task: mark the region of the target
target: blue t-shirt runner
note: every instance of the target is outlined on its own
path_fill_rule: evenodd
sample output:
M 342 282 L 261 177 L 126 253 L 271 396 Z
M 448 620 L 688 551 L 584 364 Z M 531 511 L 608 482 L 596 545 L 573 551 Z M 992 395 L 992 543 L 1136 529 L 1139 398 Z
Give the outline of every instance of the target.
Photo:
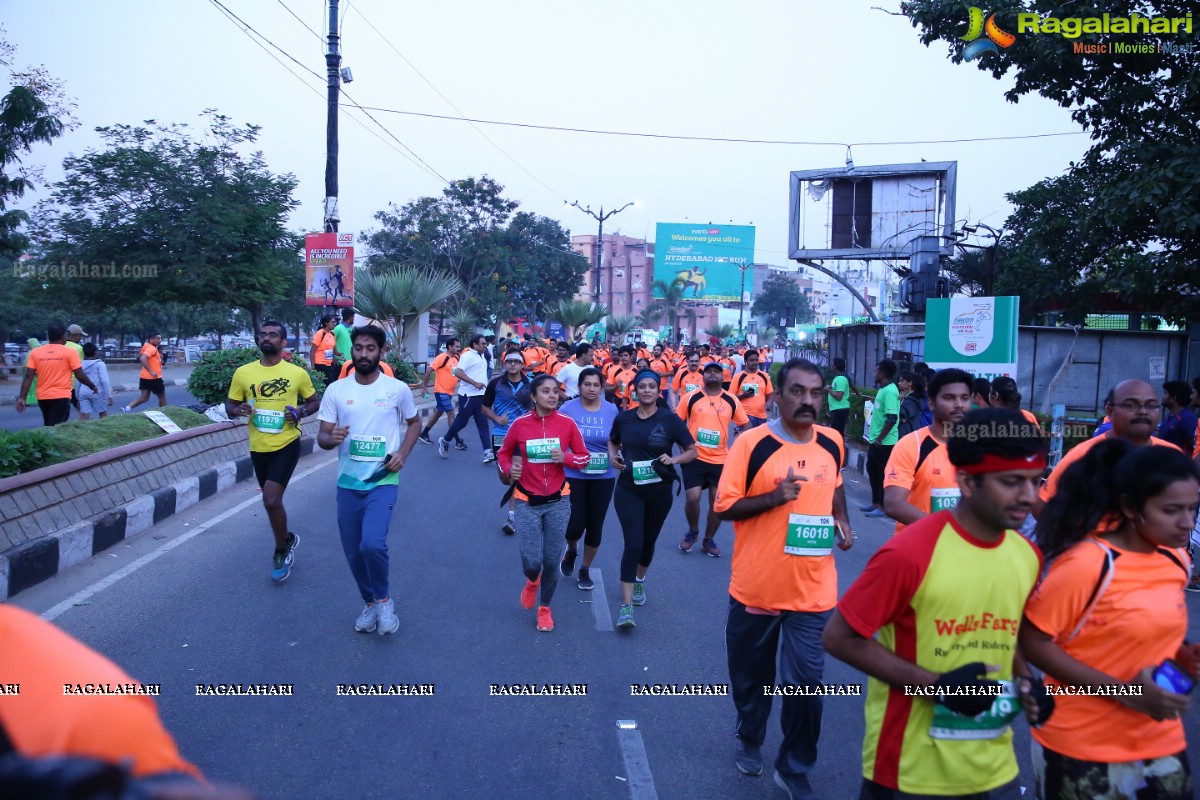
M 507 373 L 502 373 L 488 382 L 484 395 L 483 406 L 491 408 L 495 415 L 507 418 L 507 424 L 503 425 L 492 422 L 492 444 L 493 452 L 498 451 L 511 425 L 518 418 L 532 409 L 532 396 L 529 376 L 522 372 L 520 381 L 513 382 L 508 379 Z
M 560 412 L 574 420 L 581 432 L 588 450 L 592 455 L 592 461 L 587 470 L 564 469 L 568 479 L 611 479 L 617 476 L 617 470 L 609 464 L 607 444 L 613 424 L 621 409 L 601 397 L 599 411 L 589 411 L 584 408 L 582 399 L 576 398 L 567 402 L 560 408 Z

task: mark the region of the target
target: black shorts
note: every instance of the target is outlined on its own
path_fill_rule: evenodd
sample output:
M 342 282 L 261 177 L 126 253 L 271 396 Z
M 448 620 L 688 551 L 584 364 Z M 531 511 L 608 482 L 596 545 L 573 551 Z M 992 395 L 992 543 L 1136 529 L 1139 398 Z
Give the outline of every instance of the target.
M 148 391 L 157 396 L 165 395 L 165 386 L 162 378 L 155 379 L 139 378 L 139 391 Z
M 706 462 L 698 459 L 682 464 L 683 484 L 685 490 L 698 487 L 702 489 L 707 488 L 716 489 L 723 469 L 723 465 Z
M 316 369 L 324 376 L 327 387 L 339 379 L 341 369 L 334 363 L 329 365 L 316 365 Z
M 255 475 L 261 489 L 269 481 L 274 482 L 286 487 L 298 462 L 300 455 L 300 442 L 298 438 L 279 450 L 268 452 L 251 452 L 250 455 Z

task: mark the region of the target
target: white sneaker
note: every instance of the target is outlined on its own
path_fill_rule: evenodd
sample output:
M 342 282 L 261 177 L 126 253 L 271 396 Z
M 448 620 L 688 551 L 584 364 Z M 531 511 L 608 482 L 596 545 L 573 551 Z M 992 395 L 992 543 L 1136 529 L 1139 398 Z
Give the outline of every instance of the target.
M 379 614 L 379 605 L 375 604 L 367 604 L 357 619 L 355 625 L 355 630 L 359 632 L 372 632 L 376 630 Z
M 125 413 L 131 413 L 132 410 L 131 410 L 130 406 L 126 405 L 127 406 L 122 407 L 122 412 Z
M 389 599 L 380 603 L 376 603 L 376 608 L 378 608 L 378 633 L 382 635 L 394 633 L 399 629 L 399 621 L 394 612 L 394 605 L 393 600 Z
M 496 457 L 494 452 L 490 449 L 485 452 L 483 459 L 483 464 L 488 464 L 496 461 Z
M 443 438 L 439 437 L 437 441 L 439 456 L 444 459 L 448 457 L 448 444 Z

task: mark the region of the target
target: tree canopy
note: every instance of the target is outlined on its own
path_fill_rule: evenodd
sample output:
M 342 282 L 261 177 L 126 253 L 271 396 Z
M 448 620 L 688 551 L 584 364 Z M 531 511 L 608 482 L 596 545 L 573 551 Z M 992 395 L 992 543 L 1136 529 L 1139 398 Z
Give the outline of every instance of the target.
M 805 324 L 813 320 L 814 314 L 808 298 L 798 284 L 788 276 L 778 273 L 771 273 L 761 288 L 756 290 L 756 298 L 749 312 L 754 316 L 766 319 L 773 325 L 778 325 L 780 317 L 790 310 L 795 314 L 796 324 Z
M 1108 34 L 1083 32 L 1071 38 L 1055 33 L 1017 33 L 1016 42 L 1001 52 L 984 55 L 973 64 L 998 80 L 1011 74 L 1012 86 L 1003 94 L 1011 103 L 1036 93 L 1071 111 L 1072 119 L 1091 135 L 1092 144 L 1080 161 L 1065 165 L 1066 173 L 1009 196 L 1018 209 L 1005 228 L 1019 231 L 1018 258 L 999 260 L 999 286 L 1022 289 L 1023 307 L 1047 286 L 1078 293 L 1073 302 L 1099 292 L 1116 292 L 1129 302 L 1149 301 L 1147 308 L 1179 320 L 1196 314 L 1200 274 L 1200 158 L 1200 69 L 1195 58 L 1196 36 L 1181 31 L 1177 34 Z M 962 38 L 967 32 L 969 3 L 938 0 L 904 0 L 899 9 L 919 31 L 923 44 L 943 43 L 955 64 L 964 63 Z M 1118 0 L 1099 7 L 1070 7 L 1070 17 L 1106 16 L 1183 17 L 1196 7 L 1182 0 Z M 1042 19 L 1064 15 L 1062 4 L 1051 0 L 999 0 L 988 7 L 1001 29 L 1016 34 L 1018 13 L 1035 13 Z M 1113 52 L 1116 43 L 1158 45 L 1145 52 Z M 1075 52 L 1075 45 L 1108 44 L 1109 52 L 1097 54 Z M 1036 266 L 1047 274 L 1005 272 L 1020 266 Z M 1063 236 L 1083 249 L 1068 253 Z M 1065 220 L 1061 215 L 1064 203 L 1075 213 Z M 1191 45 L 1192 52 L 1174 45 Z

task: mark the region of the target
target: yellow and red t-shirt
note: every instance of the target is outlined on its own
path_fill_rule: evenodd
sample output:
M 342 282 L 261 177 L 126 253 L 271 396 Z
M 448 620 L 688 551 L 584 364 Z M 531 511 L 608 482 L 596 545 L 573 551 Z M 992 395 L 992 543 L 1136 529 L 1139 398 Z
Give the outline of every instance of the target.
M 1039 495 L 1042 501 L 1048 501 L 1055 493 L 1058 481 L 1065 470 L 1072 464 L 1080 459 L 1092 448 L 1113 435 L 1111 430 L 1103 436 L 1091 438 L 1077 445 L 1065 454 L 1047 478 L 1046 483 L 1041 487 Z M 1177 446 L 1168 441 L 1151 436 L 1149 444 L 1153 445 L 1170 447 L 1179 450 Z
M 70 398 L 73 384 L 73 371 L 82 367 L 81 359 L 75 350 L 64 345 L 52 343 L 36 347 L 29 351 L 25 368 L 36 371 L 36 399 L 41 400 L 65 399 Z
M 733 394 L 737 396 L 749 415 L 760 419 L 767 418 L 766 404 L 767 398 L 774 391 L 769 375 L 761 370 L 753 373 L 744 371 L 737 374 L 732 381 L 730 389 Z M 754 392 L 753 396 L 745 399 L 739 397 L 746 391 Z
M 435 357 L 429 368 L 434 371 L 434 392 L 453 396 L 457 387 L 459 380 L 454 374 L 460 357 L 444 352 Z
M 714 507 L 718 513 L 725 512 L 741 499 L 771 493 L 791 468 L 794 475 L 808 478 L 797 499 L 751 518 L 734 522 L 735 538 L 731 568 L 730 596 L 748 606 L 772 610 L 818 612 L 831 610 L 837 602 L 837 574 L 832 551 L 836 533 L 832 516 L 835 491 L 842 485 L 843 440 L 835 430 L 814 424 L 812 438 L 805 444 L 777 436 L 768 424 L 743 433 L 733 443 L 722 471 Z
M 0 697 L 0 722 L 17 752 L 31 758 L 66 756 L 92 758 L 115 764 L 130 762 L 132 774 L 138 778 L 165 773 L 183 773 L 202 779 L 200 771 L 180 755 L 178 748 L 158 717 L 156 705 L 151 696 L 134 694 L 65 694 L 64 686 L 107 684 L 115 686 L 140 685 L 118 666 L 38 616 L 5 603 L 0 606 L 0 653 L 4 654 L 3 681 L 20 684 L 20 694 Z
M 749 424 L 749 418 L 739 400 L 727 390 L 722 390 L 716 395 L 709 395 L 701 388 L 681 398 L 676 410 L 677 414 L 687 425 L 696 442 L 700 460 L 711 464 L 724 464 L 728 453 L 729 428 L 731 423 L 741 427 Z
M 694 371 L 688 370 L 682 370 L 676 374 L 672 384 L 672 388 L 680 398 L 685 395 L 689 394 L 703 387 L 703 373 L 702 368 Z
M 150 343 L 146 343 L 142 345 L 139 356 L 147 356 L 147 366 L 143 366 L 139 374 L 140 378 L 149 379 L 153 379 L 156 374 L 158 378 L 162 378 L 161 354 L 157 347 Z
M 1131 681 L 1139 671 L 1174 657 L 1187 634 L 1188 616 L 1183 594 L 1192 565 L 1184 551 L 1162 548 L 1148 554 L 1123 550 L 1106 541 L 1091 537 L 1073 546 L 1051 563 L 1047 574 L 1025 607 L 1025 619 L 1050 637 L 1072 658 L 1122 681 Z M 1054 712 L 1044 725 L 1030 732 L 1042 746 L 1073 759 L 1110 763 L 1159 758 L 1182 752 L 1186 746 L 1182 722 L 1178 719 L 1159 721 L 1107 698 L 1059 694 Z M 1110 583 L 1096 596 L 1106 572 L 1106 546 L 1113 554 Z M 1060 683 L 1047 673 L 1047 684 Z
M 340 369 L 339 380 L 347 377 L 355 367 L 352 360 L 345 361 Z M 379 366 L 381 372 L 390 377 L 395 377 L 392 369 L 385 361 L 380 361 Z M 437 390 L 435 385 L 435 392 Z
M 1041 554 L 1034 545 L 1011 529 L 993 544 L 978 539 L 962 528 L 949 510 L 921 518 L 882 546 L 838 604 L 840 614 L 854 631 L 866 638 L 876 637 L 879 644 L 903 659 L 940 674 L 976 661 L 999 665 L 999 672 L 988 677 L 1011 681 L 1021 615 L 1041 571 Z M 863 750 L 863 775 L 867 779 L 902 792 L 919 795 L 970 795 L 983 793 L 1016 779 L 1019 772 L 1008 725 L 990 738 L 970 738 L 980 731 L 944 732 L 948 724 L 971 721 L 935 706 L 932 698 L 906 696 L 903 689 L 869 677 Z M 1012 699 L 997 698 L 997 705 Z
M 909 490 L 907 502 L 928 514 L 952 508 L 957 505 L 961 495 L 957 485 L 956 470 L 949 460 L 946 446 L 931 434 L 930 427 L 924 427 L 904 436 L 894 446 L 884 472 L 884 488 L 895 486 Z M 896 522 L 895 531 L 896 535 L 907 526 L 903 523 Z
M 313 338 L 313 345 L 315 349 L 314 357 L 313 361 L 314 365 L 326 366 L 334 364 L 333 359 L 336 341 L 336 338 L 333 333 L 322 328 L 317 331 Z

